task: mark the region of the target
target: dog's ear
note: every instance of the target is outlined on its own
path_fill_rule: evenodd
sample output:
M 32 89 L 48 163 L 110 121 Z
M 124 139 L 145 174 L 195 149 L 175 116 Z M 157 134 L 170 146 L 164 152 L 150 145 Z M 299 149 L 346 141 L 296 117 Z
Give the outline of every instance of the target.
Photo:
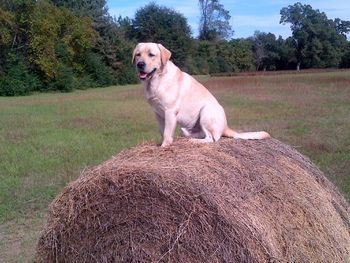
M 157 45 L 160 50 L 162 66 L 165 66 L 166 64 L 169 60 L 171 56 L 171 52 L 167 49 L 161 44 L 157 44 Z
M 143 43 L 138 43 L 140 44 L 136 44 L 138 45 L 134 48 L 132 56 L 132 64 L 135 64 L 135 59 L 136 53 L 138 49 L 138 47 Z

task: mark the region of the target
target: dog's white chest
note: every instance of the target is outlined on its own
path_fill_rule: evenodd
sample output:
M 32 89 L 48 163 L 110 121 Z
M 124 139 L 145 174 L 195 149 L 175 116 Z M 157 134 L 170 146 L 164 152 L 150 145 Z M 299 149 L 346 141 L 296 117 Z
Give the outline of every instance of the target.
M 157 97 L 153 97 L 149 99 L 147 99 L 149 104 L 150 104 L 154 112 L 155 112 L 159 115 L 164 117 L 165 107 L 161 100 L 160 101 Z
M 161 116 L 164 116 L 164 112 L 166 108 L 166 102 L 163 97 L 161 92 L 159 90 L 157 85 L 150 85 L 145 87 L 145 97 L 152 108 L 154 112 Z

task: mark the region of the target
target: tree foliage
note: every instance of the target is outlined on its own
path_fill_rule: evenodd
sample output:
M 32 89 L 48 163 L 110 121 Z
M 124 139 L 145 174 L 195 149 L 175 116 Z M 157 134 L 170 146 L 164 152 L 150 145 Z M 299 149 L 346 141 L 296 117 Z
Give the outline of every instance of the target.
M 293 37 L 295 41 L 297 50 L 296 54 L 298 67 L 301 66 L 305 68 L 316 67 L 320 68 L 331 67 L 336 67 L 339 65 L 346 42 L 346 38 L 345 34 L 349 31 L 349 25 L 347 21 L 343 21 L 339 19 L 334 20 L 328 19 L 325 13 L 315 10 L 309 5 L 304 5 L 298 2 L 293 5 L 286 7 L 281 10 L 281 18 L 280 23 L 290 23 Z
M 341 60 L 340 67 L 343 68 L 350 68 L 350 41 L 349 43 L 348 41 L 347 46 Z
M 104 1 L 98 1 L 93 6 L 91 1 L 79 1 L 16 0 L 0 2 L 0 62 L 0 95 L 22 95 L 39 90 L 48 90 L 69 91 L 74 89 L 108 85 L 118 83 L 123 84 L 136 82 L 135 74 L 131 74 L 130 55 L 133 44 L 122 36 L 117 23 L 109 16 L 104 7 Z M 81 11 L 79 3 L 87 5 Z
M 11 12 L 0 9 L 0 73 L 4 70 L 3 66 L 5 65 L 5 52 L 11 48 L 12 42 L 13 32 L 15 32 L 15 15 Z
M 133 21 L 134 32 L 134 36 L 137 42 L 156 42 L 162 44 L 172 51 L 172 60 L 182 68 L 185 64 L 186 59 L 189 54 L 191 43 L 191 31 L 186 18 L 181 14 L 170 8 L 160 6 L 153 2 L 138 10 Z
M 83 16 L 88 17 L 92 17 L 93 21 L 97 22 L 106 18 L 107 17 L 109 17 L 108 10 L 106 6 L 106 0 L 91 0 L 89 1 L 85 0 L 50 0 L 50 2 L 59 7 L 63 7 L 70 10 L 76 15 L 81 17 Z
M 75 70 L 79 71 L 83 66 L 78 62 L 82 61 L 83 57 L 92 47 L 97 33 L 93 30 L 90 19 L 86 17 L 79 18 L 75 16 L 67 9 L 59 9 L 45 1 L 39 0 L 33 10 L 29 17 L 30 57 L 31 62 L 48 78 L 57 78 L 57 70 L 65 64 Z
M 333 67 L 350 68 L 350 43 L 347 39 L 350 29 L 350 22 L 337 18 L 333 20 L 327 18 L 326 14 L 314 9 L 309 5 L 298 3 L 281 9 L 281 23 L 291 25 L 292 36 L 284 39 L 271 33 L 257 32 L 252 36 L 244 39 L 230 39 L 233 31 L 229 23 L 230 17 L 228 12 L 218 0 L 198 0 L 201 13 L 198 39 L 193 38 L 186 18 L 179 12 L 152 2 L 137 10 L 134 20 L 127 17 L 114 18 L 109 15 L 105 0 L 13 0 L 0 2 L 0 96 L 26 95 L 36 91 L 67 91 L 118 84 L 137 83 L 137 78 L 134 68 L 130 61 L 132 51 L 136 43 L 149 41 L 161 43 L 172 51 L 172 60 L 185 71 L 194 74 L 209 74 L 227 72 L 236 72 L 256 70 L 282 70 L 300 68 L 320 68 Z
M 271 33 L 267 33 L 256 31 L 252 38 L 254 55 L 256 63 L 256 70 L 264 69 L 264 71 L 269 70 L 276 70 L 276 65 L 280 58 L 280 54 L 279 50 L 281 43 L 278 42 L 275 35 Z
M 228 9 L 227 11 L 222 4 L 220 4 L 219 0 L 199 0 L 200 14 L 200 18 L 199 39 L 202 40 L 213 41 L 218 40 L 222 40 L 230 37 L 233 33 L 230 23 L 230 17 Z
M 129 62 L 131 59 L 124 54 L 130 54 L 133 44 L 126 38 L 118 21 L 116 21 L 109 15 L 105 0 L 78 0 L 74 1 L 68 0 L 52 0 L 50 1 L 59 7 L 63 7 L 68 9 L 80 18 L 89 17 L 92 21 L 93 28 L 97 33 L 93 49 L 94 53 L 97 53 L 100 60 L 101 65 L 105 72 L 104 76 L 106 81 L 98 80 L 98 84 L 105 85 L 116 83 L 123 84 L 136 82 L 137 80 L 134 74 L 130 74 L 132 68 Z M 96 62 L 97 60 L 88 60 L 86 61 Z M 91 58 L 95 56 L 91 54 L 92 55 L 87 56 Z M 90 69 L 94 67 L 94 65 L 90 65 Z M 94 76 L 98 74 L 91 74 Z

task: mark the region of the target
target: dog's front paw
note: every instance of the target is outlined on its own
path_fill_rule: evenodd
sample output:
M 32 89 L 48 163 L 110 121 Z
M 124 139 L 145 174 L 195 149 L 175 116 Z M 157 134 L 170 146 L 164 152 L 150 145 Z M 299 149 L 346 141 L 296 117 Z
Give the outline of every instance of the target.
M 171 145 L 173 141 L 173 139 L 166 139 L 165 141 L 164 139 L 161 145 L 161 147 L 167 147 Z

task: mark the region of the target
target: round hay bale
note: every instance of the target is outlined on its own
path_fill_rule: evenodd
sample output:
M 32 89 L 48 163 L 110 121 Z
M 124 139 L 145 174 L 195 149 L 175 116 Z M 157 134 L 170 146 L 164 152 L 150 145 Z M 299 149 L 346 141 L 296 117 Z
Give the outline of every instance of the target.
M 79 179 L 69 185 L 53 202 L 50 207 L 48 222 L 38 242 L 36 257 L 37 262 L 215 262 L 350 262 L 350 208 L 343 198 L 315 165 L 294 149 L 274 139 L 251 141 L 223 139 L 216 143 L 194 144 L 184 139 L 179 139 L 169 148 L 161 148 L 154 144 L 148 144 L 124 151 L 103 164 L 82 173 Z

